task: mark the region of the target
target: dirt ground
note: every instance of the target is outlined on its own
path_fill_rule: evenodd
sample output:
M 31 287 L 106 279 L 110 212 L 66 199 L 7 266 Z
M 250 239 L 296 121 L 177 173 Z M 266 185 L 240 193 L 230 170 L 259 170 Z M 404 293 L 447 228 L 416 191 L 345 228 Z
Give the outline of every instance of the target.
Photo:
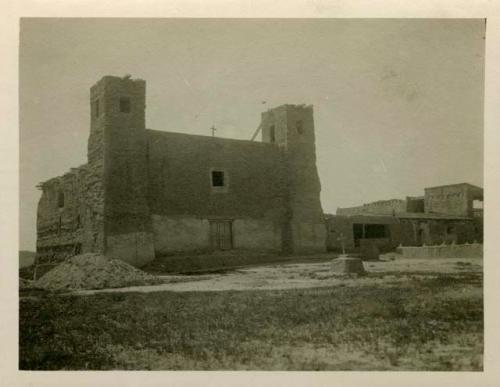
M 367 274 L 360 277 L 339 276 L 330 271 L 330 262 L 280 264 L 266 265 L 218 273 L 194 275 L 168 275 L 158 276 L 165 282 L 157 285 L 135 286 L 122 288 L 91 290 L 80 290 L 71 294 L 86 295 L 107 292 L 144 292 L 171 291 L 175 292 L 245 290 L 261 290 L 300 289 L 320 287 L 351 286 L 393 286 L 412 279 L 431 278 L 445 273 L 476 272 L 481 272 L 483 268 L 483 258 L 424 258 L 404 259 L 390 254 L 379 261 L 364 262 Z

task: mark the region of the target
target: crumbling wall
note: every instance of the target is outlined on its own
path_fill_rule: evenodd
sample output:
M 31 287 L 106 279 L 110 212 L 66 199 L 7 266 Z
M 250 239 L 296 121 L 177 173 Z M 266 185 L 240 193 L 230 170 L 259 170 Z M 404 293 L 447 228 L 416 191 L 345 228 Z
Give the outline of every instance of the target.
M 37 219 L 37 263 L 56 262 L 73 255 L 83 252 L 100 251 L 103 243 L 102 225 L 103 221 L 103 195 L 99 193 L 101 184 L 95 170 L 86 165 L 75 168 L 65 175 L 54 178 L 40 184 L 42 194 L 38 204 Z

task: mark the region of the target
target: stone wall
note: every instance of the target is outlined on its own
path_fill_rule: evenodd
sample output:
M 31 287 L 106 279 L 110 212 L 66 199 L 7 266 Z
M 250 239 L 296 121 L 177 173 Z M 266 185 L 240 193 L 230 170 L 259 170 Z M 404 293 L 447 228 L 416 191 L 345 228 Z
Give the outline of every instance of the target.
M 62 176 L 54 178 L 40 184 L 42 195 L 38 204 L 37 219 L 37 262 L 43 263 L 61 260 L 76 253 L 83 252 L 101 251 L 103 244 L 103 235 L 102 231 L 103 219 L 103 196 L 101 192 L 101 182 L 98 172 L 86 164 L 78 168 L 74 168 L 68 173 Z M 60 194 L 64 196 L 63 203 L 58 202 Z

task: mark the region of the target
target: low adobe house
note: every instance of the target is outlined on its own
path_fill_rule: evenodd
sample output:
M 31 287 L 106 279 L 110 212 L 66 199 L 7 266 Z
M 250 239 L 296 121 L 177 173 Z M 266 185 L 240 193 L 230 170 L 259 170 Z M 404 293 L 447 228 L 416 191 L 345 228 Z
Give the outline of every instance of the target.
M 236 249 L 286 254 L 326 252 L 326 231 L 320 199 L 321 188 L 316 165 L 313 107 L 304 105 L 285 105 L 263 112 L 261 118 L 261 141 L 246 141 L 145 129 L 146 84 L 145 80 L 105 76 L 90 89 L 90 128 L 87 163 L 39 184 L 42 192 L 37 211 L 37 258 L 39 262 L 59 260 L 78 253 L 97 252 L 141 266 L 160 255 L 207 252 Z
M 418 197 L 407 197 L 406 200 L 398 199 L 385 200 L 364 204 L 360 206 L 347 208 L 337 208 L 337 215 L 327 215 L 326 220 L 328 232 L 327 239 L 327 246 L 329 251 L 340 251 L 342 242 L 348 251 L 358 251 L 363 244 L 370 243 L 377 245 L 381 251 L 389 251 L 400 245 L 407 246 L 436 245 L 444 243 L 454 243 L 459 244 L 483 241 L 483 189 L 467 183 L 456 184 L 425 188 L 425 195 Z

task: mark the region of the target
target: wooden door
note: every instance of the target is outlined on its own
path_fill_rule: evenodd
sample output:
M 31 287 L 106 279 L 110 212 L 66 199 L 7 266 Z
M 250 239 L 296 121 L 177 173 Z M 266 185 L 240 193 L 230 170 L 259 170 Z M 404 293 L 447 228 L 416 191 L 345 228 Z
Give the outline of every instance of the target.
M 211 221 L 210 223 L 211 245 L 214 250 L 228 250 L 232 249 L 232 222 L 227 220 L 218 220 L 216 221 Z

